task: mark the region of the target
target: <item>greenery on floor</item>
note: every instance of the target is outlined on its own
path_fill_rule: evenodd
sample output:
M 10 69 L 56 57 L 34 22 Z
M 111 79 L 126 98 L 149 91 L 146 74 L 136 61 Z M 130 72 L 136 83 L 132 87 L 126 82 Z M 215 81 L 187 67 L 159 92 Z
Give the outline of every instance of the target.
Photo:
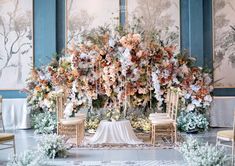
M 213 145 L 211 145 L 208 143 L 203 143 L 203 142 L 198 140 L 191 137 L 188 137 L 186 141 L 179 147 L 179 151 L 183 154 L 184 159 L 187 161 L 190 166 L 223 166 L 230 165 L 230 161 L 223 148 L 219 148 Z
M 65 141 L 63 137 L 55 134 L 49 134 L 41 136 L 40 136 L 38 140 L 38 144 L 37 149 L 26 151 L 17 155 L 15 155 L 11 156 L 9 161 L 7 164 L 7 166 L 45 166 L 48 160 L 49 159 L 53 159 L 57 157 L 66 157 L 67 155 L 67 149 L 65 145 Z

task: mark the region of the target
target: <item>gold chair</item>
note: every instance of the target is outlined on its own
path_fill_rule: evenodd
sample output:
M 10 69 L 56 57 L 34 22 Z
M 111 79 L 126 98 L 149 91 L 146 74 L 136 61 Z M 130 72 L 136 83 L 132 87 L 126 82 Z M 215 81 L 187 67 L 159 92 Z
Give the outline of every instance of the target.
M 222 146 L 232 148 L 232 165 L 234 165 L 234 148 L 235 132 L 235 110 L 234 113 L 233 128 L 232 130 L 226 130 L 218 131 L 217 134 L 216 142 L 216 146 Z M 227 144 L 225 144 L 229 142 L 231 142 L 231 145 Z M 224 142 L 221 142 L 222 141 Z
M 170 111 L 169 107 L 168 109 L 169 106 L 171 91 L 170 87 L 167 92 L 167 95 L 165 100 L 166 106 L 166 112 L 164 112 L 158 113 L 160 112 L 151 113 L 149 116 L 149 120 L 152 121 L 158 119 L 158 120 L 161 119 L 169 119 L 171 114 Z M 166 131 L 166 128 L 162 127 L 164 128 L 158 128 L 158 132 Z M 150 134 L 150 140 L 152 140 L 152 133 L 151 131 Z M 151 130 L 152 131 L 152 127 Z
M 8 147 L 0 148 L 0 150 L 2 150 L 12 148 L 14 149 L 14 154 L 16 153 L 15 144 L 15 138 L 14 134 L 6 133 L 0 133 L 0 145 L 3 145 Z M 12 142 L 12 144 L 10 143 L 8 142 Z
M 3 133 L 0 133 L 0 145 L 3 145 L 4 147 L 5 148 L 0 148 L 0 150 L 2 150 L 12 148 L 14 149 L 14 154 L 16 153 L 15 146 L 15 138 L 14 134 L 9 133 L 5 133 L 5 130 L 3 122 L 2 113 L 2 96 L 0 96 L 0 116 L 2 123 Z M 10 143 L 8 142 L 12 142 L 12 144 Z
M 170 102 L 171 91 L 171 88 L 169 88 L 167 92 L 167 95 L 165 101 L 167 107 L 166 108 L 166 112 L 164 112 L 158 113 L 160 112 L 151 113 L 149 116 L 149 120 L 159 119 L 163 119 L 170 118 L 170 110 L 169 107 L 168 109 L 169 105 L 168 103 Z
M 151 121 L 152 130 L 151 134 L 152 136 L 151 141 L 153 145 L 155 145 L 156 139 L 156 135 L 167 135 L 168 137 L 169 133 L 173 142 L 177 142 L 177 125 L 176 121 L 178 110 L 179 91 L 179 89 L 173 88 L 171 88 L 170 91 L 169 102 L 168 100 L 167 106 L 169 118 L 153 118 Z
M 69 138 L 75 138 L 75 141 L 77 146 L 80 145 L 84 138 L 85 133 L 84 128 L 84 123 L 85 119 L 80 117 L 77 117 L 65 119 L 64 116 L 65 105 L 66 101 L 66 97 L 64 96 L 57 96 L 56 99 L 57 120 L 57 134 L 59 135 L 63 135 Z

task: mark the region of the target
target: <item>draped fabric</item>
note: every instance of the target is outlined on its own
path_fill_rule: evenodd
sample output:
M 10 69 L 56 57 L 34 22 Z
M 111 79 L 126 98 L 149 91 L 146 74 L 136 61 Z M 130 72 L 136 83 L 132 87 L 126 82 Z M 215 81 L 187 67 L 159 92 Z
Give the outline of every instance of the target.
M 30 112 L 27 108 L 27 100 L 24 98 L 18 98 L 16 99 L 3 99 L 2 108 L 3 120 L 5 128 L 6 129 L 26 129 L 31 127 L 30 122 Z
M 235 108 L 235 97 L 214 97 L 211 107 L 210 112 L 210 126 L 213 127 L 232 127 L 233 125 L 233 120 Z
M 88 141 L 89 144 L 139 144 L 143 143 L 142 141 L 137 138 L 131 126 L 130 121 L 126 120 L 119 121 L 113 122 L 102 120 L 104 121 L 101 121 L 99 126 L 94 136 L 89 140 Z

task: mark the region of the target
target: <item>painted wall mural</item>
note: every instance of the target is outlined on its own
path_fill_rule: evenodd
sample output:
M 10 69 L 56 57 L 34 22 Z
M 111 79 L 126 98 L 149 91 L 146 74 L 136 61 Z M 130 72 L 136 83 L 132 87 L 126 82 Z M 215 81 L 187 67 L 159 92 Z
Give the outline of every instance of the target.
M 108 25 L 112 27 L 116 27 L 119 23 L 119 0 L 67 0 L 66 7 L 66 16 L 67 30 L 66 34 L 67 46 L 70 47 L 73 45 L 77 45 L 80 41 L 81 40 L 81 36 L 84 32 L 100 26 Z
M 166 45 L 175 45 L 177 48 L 177 50 L 180 50 L 180 4 L 179 0 L 126 0 L 126 18 L 127 22 L 131 25 L 135 24 L 136 19 L 134 18 L 140 18 L 142 28 L 143 26 L 145 31 L 150 31 L 158 31 L 161 41 Z
M 214 63 L 214 73 L 215 87 L 220 88 L 228 88 L 235 87 L 235 32 L 235 1 L 233 0 L 213 0 L 213 17 L 214 45 L 214 53 L 213 57 Z
M 33 27 L 33 0 L 0 0 L 0 90 L 17 90 L 22 89 L 25 85 L 25 81 L 27 78 L 29 73 L 32 68 L 33 64 Z

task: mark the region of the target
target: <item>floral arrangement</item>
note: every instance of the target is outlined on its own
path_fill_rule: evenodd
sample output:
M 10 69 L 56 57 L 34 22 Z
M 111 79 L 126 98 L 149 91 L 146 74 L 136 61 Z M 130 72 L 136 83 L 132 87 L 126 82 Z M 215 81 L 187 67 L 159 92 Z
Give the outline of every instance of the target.
M 127 115 L 127 119 L 131 121 L 130 122 L 132 126 L 135 130 L 145 132 L 149 132 L 151 128 L 151 124 L 149 118 L 148 120 L 148 115 L 150 111 L 151 110 L 146 111 L 147 113 L 147 115 L 146 115 L 142 112 L 146 112 L 140 109 L 137 110 L 135 110 L 129 111 L 131 112 Z
M 179 130 L 188 132 L 193 131 L 203 131 L 207 129 L 209 124 L 207 118 L 206 119 L 205 115 L 195 112 L 189 111 L 191 112 L 181 112 L 177 120 L 177 125 Z
M 38 148 L 41 153 L 50 158 L 62 157 L 66 157 L 67 153 L 67 149 L 65 145 L 65 142 L 63 137 L 55 134 L 51 134 L 47 135 L 43 135 L 40 139 L 39 137 L 38 144 Z
M 34 133 L 37 134 L 49 134 L 53 133 L 57 126 L 56 117 L 55 113 L 47 112 L 43 112 L 41 113 L 36 113 L 32 115 L 32 125 L 35 130 Z
M 37 151 L 33 150 L 29 150 L 31 151 L 27 151 L 18 155 L 14 155 L 10 157 L 9 162 L 8 161 L 7 166 L 42 166 L 46 165 L 45 158 L 45 156 L 43 154 L 36 150 Z
M 183 155 L 185 160 L 187 161 L 189 165 L 194 166 L 220 166 L 229 165 L 228 161 L 229 159 L 227 155 L 225 153 L 223 149 L 219 149 L 216 147 L 207 143 L 205 144 L 200 141 L 197 140 L 192 138 L 193 137 L 189 137 L 179 148 L 179 150 L 182 154 Z
M 27 86 L 24 90 L 28 95 L 27 99 L 28 107 L 33 112 L 37 112 L 46 111 L 53 112 L 55 108 L 55 101 L 53 93 L 54 88 L 52 83 L 51 82 L 50 76 L 47 72 L 47 67 L 42 67 L 42 68 L 35 70 L 37 69 L 32 70 L 30 77 L 27 80 Z
M 81 108 L 90 108 L 95 109 L 104 108 L 108 111 L 103 118 L 115 119 L 118 120 L 126 116 L 131 108 L 145 108 L 143 114 L 148 117 L 147 108 L 153 109 L 156 111 L 164 111 L 166 94 L 169 87 L 177 87 L 181 89 L 180 110 L 188 112 L 193 111 L 199 113 L 205 113 L 210 105 L 212 98 L 210 94 L 212 90 L 212 80 L 209 72 L 195 65 L 195 59 L 190 56 L 185 52 L 181 53 L 177 53 L 174 46 L 168 46 L 164 47 L 159 40 L 158 34 L 154 33 L 146 34 L 147 32 L 136 31 L 133 29 L 129 30 L 121 29 L 112 32 L 109 28 L 102 28 L 93 30 L 89 33 L 84 34 L 80 44 L 70 49 L 66 49 L 65 53 L 58 61 L 54 61 L 45 68 L 46 72 L 34 71 L 29 82 L 35 85 L 28 89 L 32 92 L 36 91 L 37 93 L 30 93 L 28 98 L 29 104 L 42 109 L 45 104 L 44 100 L 54 101 L 49 93 L 58 88 L 66 88 L 68 95 L 68 102 L 70 106 L 66 112 L 66 117 L 71 116 Z M 42 89 L 37 88 L 45 85 L 40 83 L 46 78 L 51 85 L 51 89 L 35 98 Z M 141 118 L 142 122 L 143 120 L 147 126 L 147 121 Z M 42 105 L 33 103 L 43 103 Z M 41 76 L 42 73 L 47 76 Z
M 85 127 L 89 133 L 95 133 L 96 129 L 97 129 L 99 124 L 101 120 L 98 118 L 95 117 L 97 116 L 92 116 L 92 117 L 87 119 L 85 122 Z

